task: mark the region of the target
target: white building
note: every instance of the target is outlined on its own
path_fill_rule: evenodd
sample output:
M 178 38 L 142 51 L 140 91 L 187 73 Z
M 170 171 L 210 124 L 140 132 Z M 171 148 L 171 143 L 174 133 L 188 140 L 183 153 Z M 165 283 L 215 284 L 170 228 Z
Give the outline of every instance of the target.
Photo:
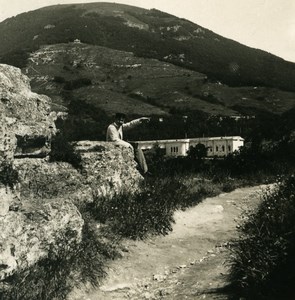
M 231 136 L 227 137 L 218 137 L 198 138 L 190 139 L 190 146 L 195 146 L 198 144 L 203 144 L 207 149 L 207 155 L 208 157 L 217 156 L 219 157 L 226 156 L 231 153 L 235 151 L 238 151 L 240 147 L 244 146 L 244 140 L 242 137 L 238 136 Z
M 161 148 L 166 150 L 166 156 L 178 157 L 179 156 L 186 156 L 190 146 L 194 147 L 199 144 L 203 144 L 206 148 L 208 157 L 215 157 L 213 156 L 222 157 L 226 156 L 229 154 L 240 149 L 244 144 L 244 139 L 239 136 L 229 136 L 227 137 L 207 137 L 187 139 L 156 140 L 148 141 L 137 141 L 139 148 L 143 150 L 152 149 L 156 145 Z

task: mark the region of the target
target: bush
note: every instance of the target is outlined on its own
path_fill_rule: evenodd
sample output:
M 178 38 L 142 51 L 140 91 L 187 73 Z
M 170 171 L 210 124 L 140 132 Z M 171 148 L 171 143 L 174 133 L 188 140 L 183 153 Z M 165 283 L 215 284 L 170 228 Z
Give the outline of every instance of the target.
M 295 177 L 291 176 L 280 183 L 279 182 L 262 195 L 263 201 L 256 212 L 249 213 L 245 216 L 247 221 L 240 227 L 240 238 L 233 243 L 232 254 L 230 279 L 234 292 L 237 297 L 245 297 L 249 299 L 294 299 L 295 293 L 292 286 L 295 279 Z
M 80 78 L 78 79 L 73 80 L 69 81 L 66 81 L 64 87 L 65 90 L 72 90 L 77 89 L 82 87 L 91 85 L 92 83 L 91 79 L 87 78 Z

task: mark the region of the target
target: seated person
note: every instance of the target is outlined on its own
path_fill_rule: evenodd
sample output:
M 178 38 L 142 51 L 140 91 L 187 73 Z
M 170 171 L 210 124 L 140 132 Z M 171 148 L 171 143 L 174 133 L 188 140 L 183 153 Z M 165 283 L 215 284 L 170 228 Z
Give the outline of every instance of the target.
M 144 117 L 137 119 L 131 121 L 126 123 L 125 122 L 126 115 L 122 113 L 116 113 L 114 122 L 108 126 L 107 130 L 106 139 L 106 140 L 110 142 L 114 142 L 119 145 L 121 145 L 128 148 L 134 149 L 135 158 L 139 165 L 143 174 L 145 174 L 148 172 L 148 168 L 146 162 L 143 151 L 136 146 L 134 147 L 129 143 L 123 140 L 123 129 L 129 129 L 134 127 L 140 124 L 151 121 L 150 120 L 150 118 Z

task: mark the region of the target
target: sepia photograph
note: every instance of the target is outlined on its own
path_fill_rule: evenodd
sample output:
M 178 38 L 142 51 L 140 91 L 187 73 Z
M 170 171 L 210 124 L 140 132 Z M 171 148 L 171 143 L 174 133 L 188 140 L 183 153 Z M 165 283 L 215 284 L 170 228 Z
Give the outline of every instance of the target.
M 0 300 L 263 300 L 294 300 L 295 264 L 295 0 L 119 0 L 114 1 L 83 0 L 0 0 Z

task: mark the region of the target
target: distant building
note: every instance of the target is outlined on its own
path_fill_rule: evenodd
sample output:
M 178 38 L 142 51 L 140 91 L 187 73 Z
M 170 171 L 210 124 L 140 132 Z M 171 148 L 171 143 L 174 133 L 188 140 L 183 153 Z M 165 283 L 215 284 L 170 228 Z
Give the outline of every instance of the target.
M 81 40 L 77 39 L 75 39 L 74 42 L 76 44 L 80 44 L 81 42 Z
M 223 157 L 235 151 L 239 151 L 240 147 L 244 146 L 244 139 L 239 136 L 229 136 L 227 137 L 208 137 L 185 139 L 157 140 L 147 141 L 137 141 L 139 148 L 143 150 L 152 149 L 156 145 L 161 148 L 166 150 L 166 156 L 173 157 L 186 156 L 190 146 L 194 147 L 199 144 L 203 144 L 207 150 L 207 157 L 212 157 L 216 156 L 219 157 Z

